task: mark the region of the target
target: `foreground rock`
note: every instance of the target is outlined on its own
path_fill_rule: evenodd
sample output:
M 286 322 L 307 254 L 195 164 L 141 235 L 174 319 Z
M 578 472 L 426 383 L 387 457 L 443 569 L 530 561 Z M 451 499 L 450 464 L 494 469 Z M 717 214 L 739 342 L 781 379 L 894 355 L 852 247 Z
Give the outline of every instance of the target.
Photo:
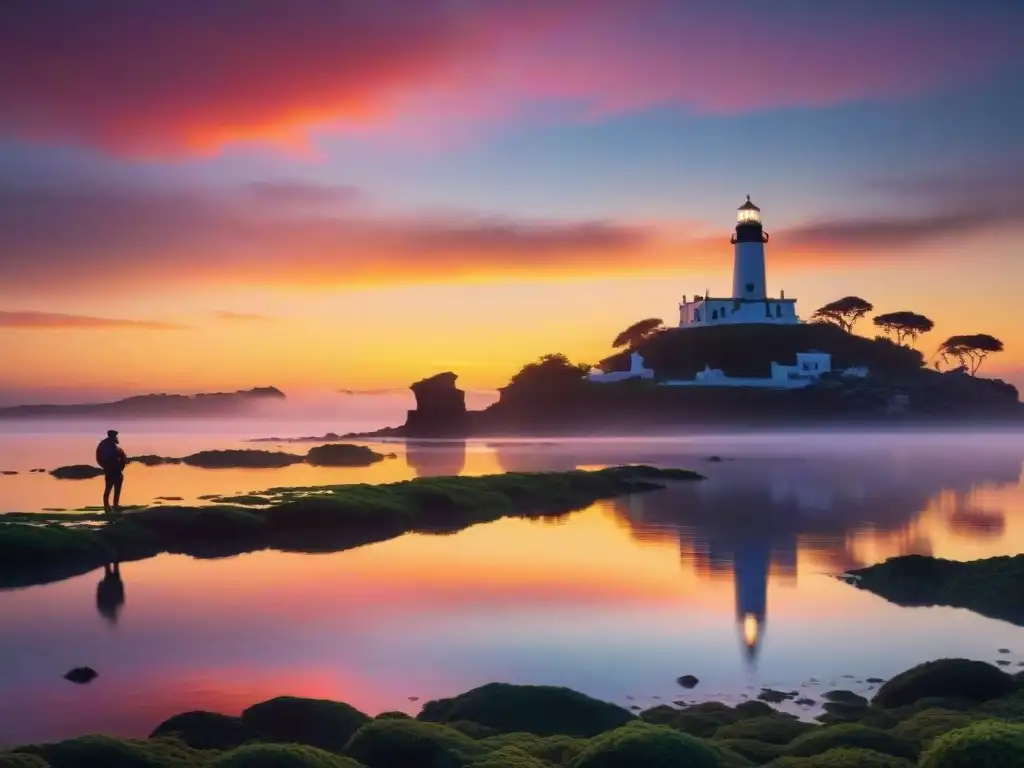
M 919 555 L 909 555 L 890 559 L 884 562 L 848 573 L 848 583 L 875 594 L 901 606 L 948 606 L 968 609 L 985 616 L 1024 626 L 1024 555 L 991 558 L 966 562 L 960 562 Z
M 2 768 L 76 768 L 80 766 L 291 768 L 745 768 L 762 765 L 771 768 L 1002 768 L 1024 765 L 1024 698 L 1019 690 L 983 701 L 972 698 L 980 692 L 962 672 L 969 669 L 991 679 L 1002 674 L 995 666 L 984 672 L 966 659 L 932 661 L 895 676 L 888 695 L 901 690 L 899 707 L 889 707 L 881 693 L 864 708 L 864 722 L 824 725 L 802 722 L 759 701 L 731 707 L 716 701 L 680 708 L 661 705 L 636 716 L 621 707 L 565 688 L 491 683 L 450 698 L 428 702 L 416 717 L 389 711 L 373 717 L 346 703 L 284 696 L 252 705 L 240 717 L 197 710 L 173 716 L 156 727 L 148 739 L 121 739 L 94 735 L 0 752 Z M 926 690 L 942 690 L 947 698 L 917 697 Z
M 319 446 L 310 449 L 305 456 L 283 452 L 259 450 L 213 450 L 203 451 L 181 458 L 164 457 L 153 455 L 145 455 L 131 458 L 129 462 L 152 466 L 179 464 L 206 469 L 229 469 L 246 468 L 261 469 L 280 468 L 302 463 L 326 467 L 360 467 L 369 466 L 387 458 L 366 446 L 339 443 Z M 50 474 L 58 479 L 90 479 L 103 475 L 103 470 L 93 465 L 72 465 L 51 470 Z
M 47 582 L 85 572 L 113 561 L 136 560 L 167 552 L 206 556 L 227 555 L 269 548 L 292 551 L 338 551 L 411 532 L 444 533 L 507 516 L 541 517 L 562 515 L 601 500 L 664 487 L 658 483 L 703 479 L 691 471 L 629 466 L 589 472 L 515 473 L 478 477 L 425 478 L 384 485 L 344 485 L 307 488 L 280 488 L 203 507 L 162 505 L 125 512 L 98 528 L 65 527 L 78 522 L 105 520 L 103 515 L 34 514 L 29 525 L 22 514 L 0 516 L 0 587 Z

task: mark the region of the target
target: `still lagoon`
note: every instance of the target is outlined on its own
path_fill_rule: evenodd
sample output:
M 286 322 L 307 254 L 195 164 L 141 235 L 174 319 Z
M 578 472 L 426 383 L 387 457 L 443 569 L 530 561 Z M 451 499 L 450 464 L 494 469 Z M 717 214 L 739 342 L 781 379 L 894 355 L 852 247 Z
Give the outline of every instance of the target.
M 1024 552 L 1024 433 L 960 432 L 920 433 L 814 433 L 544 441 L 518 440 L 373 445 L 393 457 L 370 468 L 328 469 L 300 465 L 276 470 L 203 470 L 183 466 L 129 467 L 124 503 L 252 491 L 274 486 L 398 481 L 419 476 L 585 468 L 636 462 L 696 469 L 708 480 L 594 505 L 554 521 L 501 520 L 448 535 L 412 535 L 335 554 L 261 552 L 210 561 L 170 555 L 121 565 L 124 604 L 99 610 L 96 598 L 103 570 L 52 584 L 0 592 L 0 745 L 57 739 L 93 732 L 142 737 L 170 714 L 196 708 L 236 713 L 254 702 L 284 694 L 345 700 L 372 714 L 386 710 L 416 712 L 424 701 L 493 681 L 566 685 L 628 707 L 713 699 L 735 703 L 769 686 L 809 696 L 838 686 L 869 694 L 873 683 L 924 659 L 954 655 L 1024 665 L 1024 629 L 955 609 L 900 608 L 835 579 L 837 573 L 899 554 L 918 553 L 960 559 Z M 19 473 L 0 476 L 0 504 L 6 512 L 78 508 L 97 503 L 103 481 L 61 481 L 27 470 L 88 461 L 98 436 L 87 429 L 23 425 L 0 432 L 0 469 Z M 316 424 L 147 425 L 122 433 L 128 454 L 183 455 L 204 448 L 254 447 L 246 437 L 323 433 Z M 80 687 L 61 679 L 65 671 L 86 664 L 100 672 L 94 683 Z M 698 676 L 699 686 L 685 691 L 674 682 L 683 673 Z

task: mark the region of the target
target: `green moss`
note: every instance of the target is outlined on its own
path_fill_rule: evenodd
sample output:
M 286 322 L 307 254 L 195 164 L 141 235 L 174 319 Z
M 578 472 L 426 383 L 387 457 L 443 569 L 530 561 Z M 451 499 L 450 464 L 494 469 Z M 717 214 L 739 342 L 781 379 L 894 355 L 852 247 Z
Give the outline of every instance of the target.
M 982 704 L 977 710 L 989 716 L 1010 720 L 1024 720 L 1024 690 L 1019 690 L 1009 695 L 988 701 Z
M 493 683 L 472 690 L 453 698 L 427 702 L 419 716 L 420 721 L 446 723 L 462 720 L 468 720 L 505 732 L 524 732 L 546 735 L 590 736 L 616 727 L 634 719 L 628 711 L 616 705 L 594 699 L 567 688 L 548 686 L 534 686 Z
M 833 690 L 827 692 L 822 695 L 823 699 L 829 702 L 863 707 L 868 705 L 868 700 L 864 697 L 848 690 Z
M 1012 677 L 991 664 L 963 659 L 941 659 L 918 665 L 895 676 L 881 686 L 871 703 L 876 707 L 891 708 L 909 705 L 922 698 L 955 696 L 980 701 L 997 698 L 1010 694 L 1016 689 L 1016 683 Z
M 240 718 L 207 711 L 190 711 L 173 716 L 158 725 L 149 738 L 173 737 L 196 749 L 205 750 L 224 750 L 239 746 L 250 740 L 253 735 Z
M 0 753 L 0 768 L 49 768 L 49 764 L 41 757 L 37 755 L 17 753 Z
M 896 604 L 908 606 L 925 606 L 938 605 L 965 608 L 989 617 L 1024 625 L 1024 607 L 1017 598 L 1020 583 L 1024 583 L 1024 555 L 997 557 L 965 562 L 960 562 L 918 555 L 909 555 L 890 559 L 885 562 L 850 572 L 858 578 L 853 583 L 859 588 L 870 591 Z
M 945 734 L 935 739 L 921 757 L 920 768 L 1015 768 L 1024 764 L 1024 726 L 993 720 L 984 720 Z
M 587 746 L 569 762 L 568 768 L 680 768 L 720 768 L 720 755 L 701 740 L 667 727 L 636 722 L 592 738 Z
M 640 712 L 638 716 L 645 722 L 660 725 L 668 725 L 680 715 L 680 710 L 674 707 L 667 705 L 659 705 Z
M 782 753 L 783 747 L 779 745 L 767 743 L 752 739 L 735 739 L 716 739 L 716 743 L 720 744 L 735 753 L 740 755 L 755 765 L 762 765 L 771 761 Z
M 785 756 L 768 764 L 768 768 L 914 768 L 914 764 L 905 759 L 870 750 L 853 748 L 837 748 L 812 757 L 801 757 Z
M 367 715 L 345 703 L 316 699 L 292 697 L 279 697 L 248 707 L 240 717 L 244 725 L 265 741 L 303 744 L 330 751 L 340 752 L 354 733 L 370 719 Z
M 81 573 L 115 559 L 134 560 L 164 552 L 177 552 L 202 556 L 219 556 L 268 548 L 303 551 L 338 551 L 415 531 L 457 531 L 476 523 L 494 520 L 506 515 L 533 516 L 556 515 L 587 506 L 600 499 L 661 487 L 652 480 L 675 481 L 701 478 L 693 472 L 629 466 L 588 472 L 518 473 L 480 477 L 426 478 L 384 485 L 357 484 L 311 488 L 276 488 L 248 495 L 269 498 L 269 507 L 222 504 L 202 507 L 158 506 L 125 513 L 96 531 L 81 531 L 44 525 L 50 521 L 44 512 L 32 519 L 41 525 L 0 525 L 0 587 L 38 583 Z
M 506 746 L 470 764 L 470 768 L 552 768 L 552 764 L 528 753 L 514 746 Z
M 913 743 L 920 749 L 927 747 L 935 738 L 949 731 L 965 727 L 977 720 L 979 716 L 975 714 L 942 709 L 928 709 L 913 715 L 892 728 L 892 733 Z
M 433 768 L 457 768 L 476 758 L 482 758 L 485 752 L 474 740 L 451 728 L 434 723 L 400 720 L 376 720 L 365 725 L 354 734 L 343 752 L 368 768 L 409 768 L 413 766 L 429 766 Z
M 211 768 L 362 768 L 356 761 L 314 747 L 292 744 L 254 744 L 240 747 L 215 757 L 210 763 Z
M 758 717 L 739 721 L 732 724 L 723 726 L 715 735 L 716 740 L 729 739 L 750 739 L 770 744 L 784 745 L 789 743 L 798 737 L 818 727 L 799 720 L 774 716 L 776 717 Z
M 543 737 L 528 733 L 510 733 L 490 737 L 480 742 L 480 747 L 488 751 L 494 751 L 507 747 L 513 747 L 541 760 L 557 766 L 564 766 L 584 748 L 588 742 L 582 739 L 560 735 Z
M 0 523 L 0 586 L 18 586 L 64 578 L 86 572 L 114 559 L 114 551 L 98 534 L 92 531 L 63 527 L 57 524 L 28 525 L 22 524 Z
M 811 756 L 820 754 L 836 748 L 845 747 L 867 749 L 916 761 L 919 749 L 911 741 L 898 735 L 879 729 L 856 724 L 846 724 L 822 728 L 806 733 L 795 739 L 786 747 L 785 754 L 796 756 Z
M 21 747 L 13 752 L 40 756 L 52 768 L 82 768 L 87 765 L 105 768 L 190 768 L 203 762 L 204 755 L 173 739 L 157 739 L 146 741 L 128 740 L 99 735 L 89 735 L 56 743 Z
M 375 719 L 397 719 L 408 720 L 413 718 L 408 714 L 401 711 L 386 711 L 377 715 Z
M 779 711 L 763 701 L 755 700 L 748 700 L 739 704 L 734 708 L 736 713 L 743 719 L 758 717 L 767 717 L 779 715 Z

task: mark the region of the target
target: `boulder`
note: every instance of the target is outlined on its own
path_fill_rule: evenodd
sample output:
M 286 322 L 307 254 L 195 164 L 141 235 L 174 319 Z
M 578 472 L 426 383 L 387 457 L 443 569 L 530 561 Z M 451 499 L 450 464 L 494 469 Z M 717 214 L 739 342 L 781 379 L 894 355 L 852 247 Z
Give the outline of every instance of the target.
M 408 411 L 404 432 L 409 436 L 465 436 L 468 431 L 468 419 L 464 392 L 456 387 L 457 374 L 450 372 L 445 372 L 417 382 L 411 385 L 416 401 L 416 409 Z

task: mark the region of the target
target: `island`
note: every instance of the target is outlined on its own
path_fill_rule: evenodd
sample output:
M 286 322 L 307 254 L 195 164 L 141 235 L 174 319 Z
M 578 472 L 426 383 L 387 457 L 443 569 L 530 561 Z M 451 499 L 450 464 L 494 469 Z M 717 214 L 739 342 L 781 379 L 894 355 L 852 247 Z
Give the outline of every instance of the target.
M 810 723 L 755 699 L 733 706 L 718 702 L 661 704 L 644 710 L 594 698 L 566 687 L 491 682 L 456 695 L 426 702 L 417 712 L 389 711 L 372 716 L 345 702 L 283 695 L 253 704 L 237 714 L 197 710 L 171 715 L 143 739 L 88 735 L 53 743 L 25 745 L 0 754 L 0 765 L 16 768 L 70 768 L 74 766 L 124 766 L 240 768 L 414 768 L 753 768 L 991 768 L 1024 764 L 1024 706 L 1018 680 L 986 662 L 953 658 L 921 663 L 884 682 L 870 701 L 849 691 L 831 691 L 823 714 Z
M 227 393 L 201 393 L 193 395 L 167 394 L 151 394 L 134 396 L 111 402 L 84 404 L 56 405 L 23 405 L 0 408 L 0 419 L 71 417 L 136 417 L 155 418 L 244 415 L 252 412 L 256 405 L 285 401 L 286 394 L 272 385 Z

